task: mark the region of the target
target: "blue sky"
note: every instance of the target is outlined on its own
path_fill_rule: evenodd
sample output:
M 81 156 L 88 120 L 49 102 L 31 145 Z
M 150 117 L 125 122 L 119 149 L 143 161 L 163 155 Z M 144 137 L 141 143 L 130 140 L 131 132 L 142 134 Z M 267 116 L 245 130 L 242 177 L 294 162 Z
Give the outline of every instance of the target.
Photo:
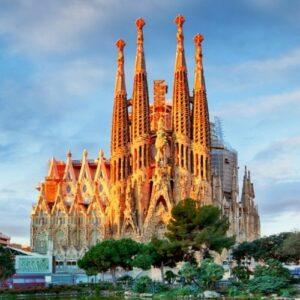
M 262 233 L 267 234 L 299 228 L 300 200 L 300 2 L 296 0 L 196 1 L 153 0 L 149 1 L 132 0 L 122 1 L 89 0 L 85 1 L 73 0 L 0 0 L 0 230 L 12 236 L 14 241 L 29 243 L 29 217 L 32 204 L 36 201 L 37 194 L 35 187 L 46 174 L 48 160 L 53 156 L 63 159 L 70 147 L 74 158 L 80 158 L 83 149 L 87 147 L 90 157 L 96 157 L 100 147 L 108 154 L 116 56 L 115 41 L 120 37 L 126 41 L 125 55 L 127 92 L 130 97 L 132 90 L 132 73 L 135 51 L 135 19 L 142 16 L 146 19 L 145 36 L 146 59 L 151 97 L 153 79 L 166 79 L 171 91 L 176 38 L 176 27 L 172 21 L 178 13 L 185 15 L 185 45 L 191 88 L 192 82 L 194 51 L 192 39 L 195 33 L 200 32 L 206 37 L 203 44 L 205 71 L 210 114 L 219 116 L 223 122 L 226 140 L 238 151 L 241 170 L 246 163 L 250 167 L 256 190 L 256 199 L 261 213 Z

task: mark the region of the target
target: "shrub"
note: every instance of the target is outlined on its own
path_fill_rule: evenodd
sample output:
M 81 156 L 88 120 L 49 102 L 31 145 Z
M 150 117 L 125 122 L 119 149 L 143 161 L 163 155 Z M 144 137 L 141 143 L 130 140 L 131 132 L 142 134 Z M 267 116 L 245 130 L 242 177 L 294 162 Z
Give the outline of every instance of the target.
M 169 290 L 169 287 L 161 282 L 152 282 L 151 288 L 151 292 L 154 293 L 160 293 L 165 292 Z
M 152 280 L 147 276 L 143 276 L 139 278 L 134 282 L 133 289 L 133 291 L 139 293 L 144 293 L 151 292 L 152 282 Z
M 249 296 L 248 286 L 240 282 L 235 282 L 231 284 L 230 284 L 226 292 L 229 297 L 247 298 L 248 300 Z
M 165 276 L 165 280 L 166 280 L 168 284 L 173 284 L 177 276 L 177 275 L 170 270 L 168 270 L 167 272 L 166 270 Z
M 249 283 L 249 289 L 251 293 L 259 293 L 267 295 L 278 292 L 282 289 L 289 287 L 289 283 L 286 278 L 267 275 L 262 275 L 264 276 L 258 276 L 253 278 Z
M 187 285 L 191 284 L 197 280 L 199 270 L 196 265 L 189 263 L 191 262 L 185 262 L 179 272 L 179 274 L 183 280 L 184 284 L 188 284 Z
M 244 282 L 248 282 L 248 281 L 250 277 L 250 270 L 245 266 L 238 266 L 232 269 L 233 273 L 233 274 L 239 281 Z
M 284 268 L 280 262 L 273 259 L 271 259 L 266 262 L 266 265 L 262 266 L 257 266 L 254 272 L 254 276 L 249 282 L 249 291 L 253 293 L 259 293 L 267 295 L 274 293 L 280 293 L 281 289 L 283 291 L 289 290 L 291 287 L 291 276 L 288 269 Z
M 215 289 L 216 283 L 223 278 L 224 272 L 224 271 L 223 267 L 213 262 L 213 260 L 208 259 L 204 259 L 201 264 L 200 268 L 199 269 L 198 277 L 201 285 L 204 289 Z
M 129 275 L 125 274 L 127 275 L 124 275 L 118 278 L 117 281 L 118 283 L 122 283 L 127 285 L 131 285 L 133 282 L 133 278 Z

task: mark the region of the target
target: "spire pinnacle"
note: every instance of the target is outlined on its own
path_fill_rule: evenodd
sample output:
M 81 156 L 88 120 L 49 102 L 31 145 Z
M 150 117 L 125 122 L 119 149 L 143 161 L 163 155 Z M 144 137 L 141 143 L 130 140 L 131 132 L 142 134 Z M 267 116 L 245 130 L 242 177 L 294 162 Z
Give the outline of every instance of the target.
M 145 63 L 144 52 L 144 45 L 143 28 L 145 25 L 146 24 L 143 18 L 138 18 L 135 23 L 137 30 L 137 51 L 135 65 L 135 73 L 146 73 Z
M 138 18 L 136 21 L 136 26 L 138 29 L 142 29 L 146 23 L 145 22 L 143 18 Z
M 148 88 L 146 68 L 144 50 L 144 45 L 143 28 L 146 23 L 143 18 L 138 18 L 135 23 L 137 30 L 137 49 L 135 61 L 133 94 L 132 99 L 132 136 L 133 140 L 149 134 L 150 129 L 149 110 L 149 101 Z
M 115 96 L 122 94 L 126 95 L 125 75 L 124 70 L 124 53 L 123 51 L 126 44 L 123 39 L 119 39 L 115 44 L 118 49 L 117 60 L 117 71 L 116 75 L 115 92 Z
M 182 27 L 185 21 L 185 17 L 182 15 L 177 15 L 174 20 L 175 24 L 177 24 L 178 27 Z
M 175 71 L 186 70 L 186 64 L 184 52 L 184 40 L 183 29 L 183 25 L 185 21 L 185 17 L 181 15 L 177 15 L 174 21 L 177 26 L 177 37 L 176 35 L 177 41 L 176 59 L 175 66 Z
M 205 90 L 205 84 L 203 68 L 202 57 L 202 46 L 201 44 L 204 39 L 204 37 L 200 34 L 199 33 L 194 36 L 195 52 L 195 65 L 194 84 L 194 90 Z

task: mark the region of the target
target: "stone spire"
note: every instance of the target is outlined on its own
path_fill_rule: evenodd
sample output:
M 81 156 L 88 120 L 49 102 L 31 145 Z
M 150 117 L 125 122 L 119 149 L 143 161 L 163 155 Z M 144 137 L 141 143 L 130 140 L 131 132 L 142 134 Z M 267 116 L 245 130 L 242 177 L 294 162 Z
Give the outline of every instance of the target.
M 133 171 L 145 167 L 149 165 L 149 154 L 150 132 L 150 123 L 148 86 L 147 81 L 147 77 L 144 53 L 144 48 L 143 27 L 145 23 L 144 19 L 140 18 L 136 20 L 137 34 L 137 50 L 135 62 L 133 94 L 132 99 L 132 123 L 131 127 L 132 141 L 132 151 L 133 161 L 138 163 L 133 163 Z
M 194 38 L 195 48 L 195 66 L 194 83 L 194 87 L 193 94 L 194 92 L 193 111 L 193 138 L 195 143 L 198 143 L 205 148 L 210 148 L 210 133 L 209 114 L 206 93 L 205 81 L 204 76 L 202 58 L 202 50 L 201 43 L 203 40 L 203 36 L 197 33 Z
M 195 158 L 194 161 L 194 166 L 195 174 L 198 175 L 199 173 L 198 169 L 200 168 L 201 179 L 209 179 L 210 175 L 210 128 L 208 106 L 207 102 L 206 91 L 203 68 L 202 57 L 202 48 L 201 44 L 203 40 L 203 36 L 197 33 L 194 38 L 195 48 L 195 69 L 194 78 L 193 101 L 193 113 L 192 111 L 193 119 L 192 126 L 193 128 L 192 133 L 193 137 L 194 153 Z
M 123 179 L 127 178 L 128 160 L 128 149 L 127 149 L 129 141 L 129 123 L 128 119 L 127 98 L 125 82 L 124 63 L 124 51 L 125 43 L 123 40 L 119 39 L 116 44 L 118 51 L 117 61 L 118 65 L 117 68 L 115 88 L 114 95 L 114 102 L 112 122 L 111 145 L 111 178 L 113 182 Z
M 241 199 L 242 202 L 246 202 L 248 199 L 250 195 L 249 194 L 250 190 L 249 189 L 249 184 L 248 175 L 247 166 L 245 166 L 245 170 L 243 179 L 243 183 Z
M 177 45 L 175 63 L 174 77 L 173 94 L 173 114 L 172 112 L 173 129 L 176 137 L 181 137 L 185 139 L 190 137 L 190 100 L 188 84 L 187 73 L 186 60 L 185 62 L 184 44 L 183 25 L 185 21 L 185 17 L 179 15 L 175 18 L 175 22 L 177 26 Z

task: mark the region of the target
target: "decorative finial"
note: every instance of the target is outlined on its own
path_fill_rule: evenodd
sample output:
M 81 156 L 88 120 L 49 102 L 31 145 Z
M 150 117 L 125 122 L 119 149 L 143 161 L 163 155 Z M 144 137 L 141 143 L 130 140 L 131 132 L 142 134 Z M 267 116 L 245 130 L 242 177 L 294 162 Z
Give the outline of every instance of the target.
M 141 30 L 144 26 L 146 24 L 143 18 L 138 18 L 135 23 L 137 28 L 137 29 Z
M 199 33 L 197 33 L 194 37 L 194 42 L 196 46 L 198 45 L 202 45 L 201 44 L 204 39 L 204 37 Z
M 70 158 L 72 157 L 72 154 L 70 148 L 67 153 L 67 157 Z
M 123 50 L 126 44 L 124 40 L 120 39 L 116 42 L 115 46 L 116 44 L 117 48 L 121 51 Z
M 185 17 L 182 15 L 177 15 L 174 21 L 177 25 L 178 27 L 182 27 L 185 21 Z

